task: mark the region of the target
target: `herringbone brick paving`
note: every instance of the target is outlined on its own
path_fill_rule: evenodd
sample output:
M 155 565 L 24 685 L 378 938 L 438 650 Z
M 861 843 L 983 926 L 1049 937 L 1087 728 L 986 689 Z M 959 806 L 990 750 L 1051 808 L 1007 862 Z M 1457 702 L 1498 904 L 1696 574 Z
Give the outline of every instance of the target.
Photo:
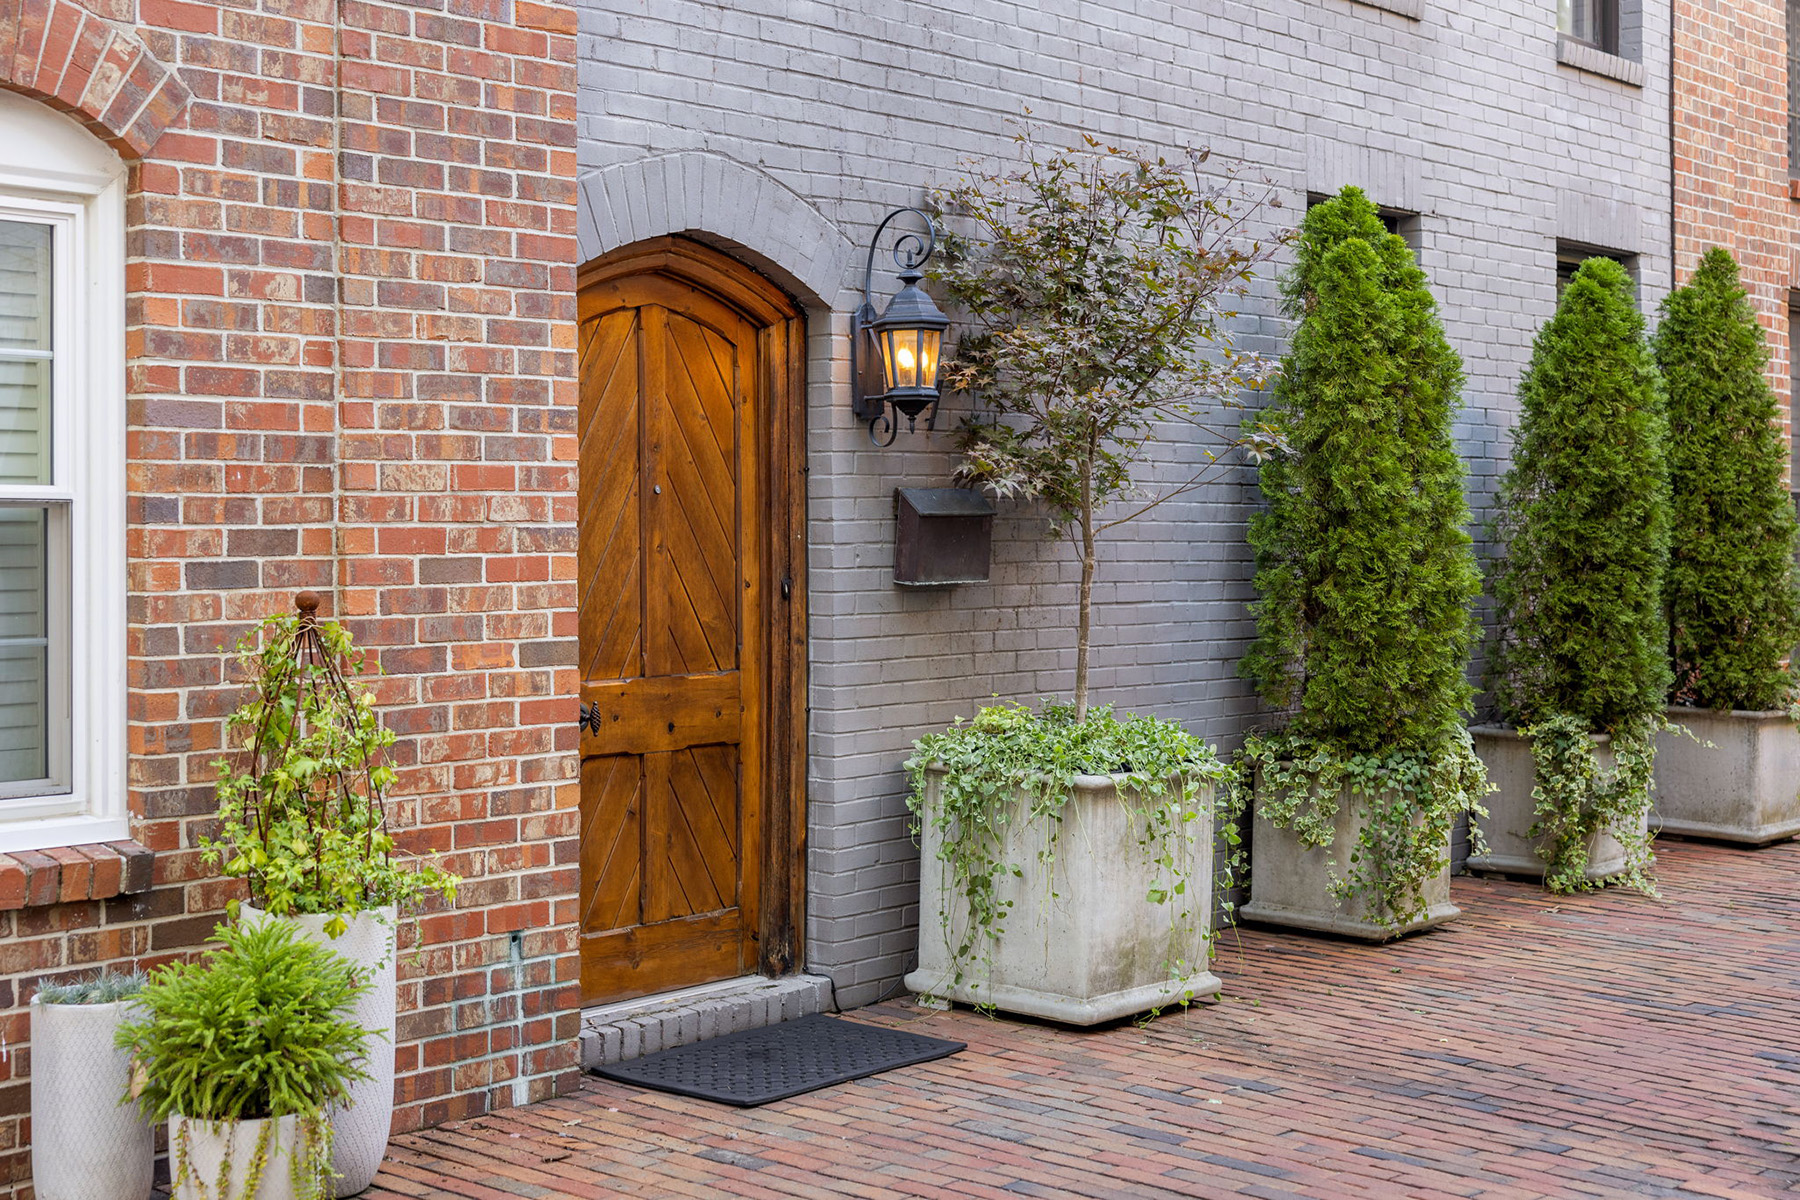
M 1466 917 L 1443 930 L 1382 949 L 1252 929 L 1228 937 L 1219 965 L 1229 993 L 1223 1003 L 1152 1023 L 1084 1032 L 892 1002 L 853 1015 L 969 1042 L 966 1053 L 746 1112 L 591 1079 L 577 1095 L 397 1138 L 374 1193 L 381 1200 L 515 1200 L 519 1197 L 806 1197 L 1084 1197 L 1131 1200 L 1171 1197 L 1767 1197 L 1800 1192 L 1800 845 L 1750 852 L 1693 844 L 1661 844 L 1661 899 L 1617 893 L 1555 899 L 1526 884 L 1458 878 L 1453 892 Z

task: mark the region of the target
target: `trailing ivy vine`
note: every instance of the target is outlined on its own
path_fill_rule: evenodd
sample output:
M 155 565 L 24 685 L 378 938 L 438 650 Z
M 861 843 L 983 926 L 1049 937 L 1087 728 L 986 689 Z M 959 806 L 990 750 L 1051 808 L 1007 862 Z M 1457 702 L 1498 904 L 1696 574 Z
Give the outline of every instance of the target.
M 1568 714 L 1556 714 L 1519 730 L 1531 745 L 1536 779 L 1533 794 L 1535 820 L 1527 836 L 1546 838 L 1540 853 L 1546 863 L 1545 887 L 1559 893 L 1593 890 L 1615 883 L 1654 895 L 1652 837 L 1644 820 L 1652 801 L 1655 736 L 1660 730 L 1677 728 L 1659 715 L 1651 714 L 1614 726 L 1609 743 L 1615 765 L 1610 770 L 1601 767 L 1587 721 Z M 1625 862 L 1620 871 L 1601 878 L 1587 878 L 1593 836 L 1602 830 L 1609 832 L 1625 850 Z
M 915 836 L 928 823 L 939 836 L 938 858 L 951 886 L 940 920 L 951 957 L 952 987 L 961 986 L 977 968 L 983 979 L 991 976 L 994 950 L 1004 938 L 1012 904 L 1008 881 L 1024 878 L 1026 864 L 1010 860 L 1005 850 L 1010 829 L 1044 823 L 1046 837 L 1037 857 L 1053 899 L 1055 866 L 1065 810 L 1078 775 L 1118 776 L 1118 802 L 1130 812 L 1146 869 L 1146 899 L 1171 906 L 1173 922 L 1167 968 L 1172 979 L 1186 979 L 1206 965 L 1185 961 L 1178 948 L 1197 927 L 1210 947 L 1210 880 L 1195 879 L 1188 843 L 1192 825 L 1210 813 L 1212 785 L 1225 781 L 1227 770 L 1205 743 L 1172 722 L 1134 714 L 1118 720 L 1109 706 L 1094 707 L 1079 721 L 1073 705 L 1046 705 L 1040 714 L 1014 703 L 981 708 L 972 721 L 957 720 L 950 729 L 920 738 L 908 763 Z M 956 905 L 967 920 L 957 936 Z

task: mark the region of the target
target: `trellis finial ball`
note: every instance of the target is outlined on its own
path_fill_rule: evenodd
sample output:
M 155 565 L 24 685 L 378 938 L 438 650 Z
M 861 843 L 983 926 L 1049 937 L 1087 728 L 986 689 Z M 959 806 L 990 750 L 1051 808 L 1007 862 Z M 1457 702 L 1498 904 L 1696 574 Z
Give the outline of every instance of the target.
M 294 600 L 297 609 L 301 614 L 309 616 L 315 614 L 319 607 L 322 599 L 318 593 L 309 589 L 301 591 L 295 595 Z

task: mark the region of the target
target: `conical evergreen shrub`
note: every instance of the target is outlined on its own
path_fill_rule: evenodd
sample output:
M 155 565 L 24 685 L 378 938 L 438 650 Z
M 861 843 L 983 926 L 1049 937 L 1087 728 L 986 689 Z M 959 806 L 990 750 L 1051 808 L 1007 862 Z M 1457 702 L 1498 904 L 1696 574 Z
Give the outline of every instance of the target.
M 1612 259 L 1594 258 L 1580 266 L 1538 339 L 1520 388 L 1522 410 L 1511 467 L 1501 482 L 1494 533 L 1505 549 L 1493 576 L 1499 631 L 1489 668 L 1499 712 L 1530 740 L 1536 768 L 1532 836 L 1545 838 L 1546 886 L 1555 891 L 1580 890 L 1603 882 L 1586 878 L 1589 842 L 1596 830 L 1610 829 L 1626 849 L 1626 869 L 1614 879 L 1649 890 L 1652 853 L 1641 821 L 1649 806 L 1655 739 L 1670 678 L 1662 589 L 1668 557 L 1669 504 L 1664 396 L 1626 270 Z M 1589 735 L 1608 732 L 1616 767 L 1602 771 Z
M 1800 641 L 1800 610 L 1794 575 L 1796 523 L 1792 500 L 1783 479 L 1787 453 L 1778 425 L 1779 405 L 1767 377 L 1768 354 L 1763 335 L 1730 252 L 1718 247 L 1707 252 L 1690 282 L 1666 298 L 1652 349 L 1667 386 L 1669 471 L 1672 509 L 1669 568 L 1665 588 L 1674 701 L 1720 710 L 1770 710 L 1788 704 L 1793 680 L 1783 661 Z
M 1500 485 L 1495 535 L 1506 548 L 1494 575 L 1500 633 L 1491 668 L 1496 700 L 1505 718 L 1522 727 L 1558 714 L 1579 718 L 1593 731 L 1606 731 L 1661 710 L 1669 681 L 1661 588 L 1668 558 L 1669 506 L 1662 393 L 1628 273 L 1612 259 L 1594 258 L 1581 265 L 1537 341 L 1519 392 L 1522 410 L 1510 468 Z
M 1472 693 L 1463 673 L 1476 634 L 1470 607 L 1480 588 L 1451 424 L 1462 379 L 1461 363 L 1444 335 L 1425 277 L 1404 240 L 1385 230 L 1373 205 L 1355 188 L 1310 209 L 1299 231 L 1297 261 L 1285 289 L 1290 314 L 1300 319 L 1271 410 L 1261 418 L 1273 449 L 1260 466 L 1260 485 L 1269 509 L 1251 520 L 1248 534 L 1257 559 L 1257 636 L 1240 667 L 1270 703 L 1293 711 L 1284 734 L 1250 740 L 1245 757 L 1262 770 L 1261 813 L 1311 845 L 1329 845 L 1340 785 L 1362 798 L 1370 824 L 1359 846 L 1336 852 L 1340 900 L 1361 891 L 1381 918 L 1399 926 L 1424 910 L 1421 887 L 1442 868 L 1449 829 L 1457 814 L 1476 804 L 1486 784 L 1462 721 Z M 1397 788 L 1413 801 L 1396 807 L 1390 800 Z

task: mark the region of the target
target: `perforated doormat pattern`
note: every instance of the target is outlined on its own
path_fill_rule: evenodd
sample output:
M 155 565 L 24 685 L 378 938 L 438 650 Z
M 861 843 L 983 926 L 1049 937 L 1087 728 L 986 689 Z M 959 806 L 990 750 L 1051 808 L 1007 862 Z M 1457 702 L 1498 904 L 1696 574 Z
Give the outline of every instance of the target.
M 946 1057 L 966 1047 L 961 1043 L 816 1014 L 762 1028 L 744 1031 L 597 1068 L 594 1073 L 608 1079 L 737 1106 L 752 1107 L 886 1071 Z

